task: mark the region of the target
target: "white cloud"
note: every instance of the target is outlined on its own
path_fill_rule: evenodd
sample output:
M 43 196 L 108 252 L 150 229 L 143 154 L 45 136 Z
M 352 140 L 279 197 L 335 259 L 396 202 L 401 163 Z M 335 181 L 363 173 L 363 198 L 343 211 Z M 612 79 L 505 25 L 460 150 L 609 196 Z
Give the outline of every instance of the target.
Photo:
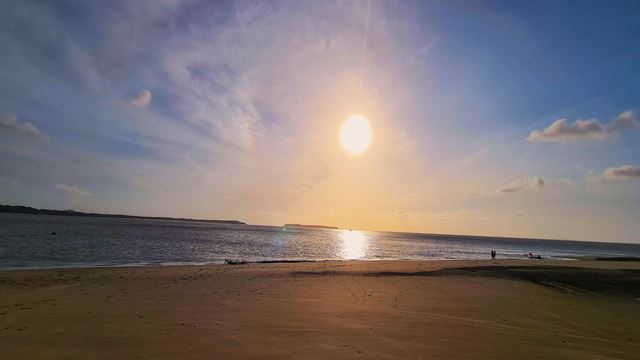
M 73 186 L 62 184 L 58 184 L 54 187 L 58 190 L 69 194 L 83 196 L 92 196 L 92 193 L 82 190 L 80 188 Z
M 538 176 L 533 177 L 511 181 L 500 186 L 496 191 L 498 193 L 512 193 L 519 192 L 525 190 L 538 190 L 546 188 L 557 185 L 567 185 L 571 182 L 567 179 L 546 179 L 542 177 Z
M 640 180 L 640 166 L 634 165 L 620 165 L 622 166 L 612 167 L 608 168 L 603 172 L 602 177 L 607 180 L 624 180 L 633 179 Z
M 151 91 L 147 89 L 145 89 L 142 91 L 132 99 L 129 101 L 129 105 L 136 107 L 146 107 L 150 104 L 152 97 Z
M 526 139 L 531 142 L 551 142 L 566 143 L 584 140 L 603 140 L 626 129 L 639 127 L 640 124 L 631 110 L 622 113 L 614 120 L 608 124 L 602 124 L 597 119 L 579 120 L 569 124 L 566 119 L 558 119 L 542 131 L 533 130 Z
M 32 124 L 28 122 L 19 122 L 15 116 L 11 115 L 0 115 L 0 130 L 11 131 L 23 135 L 35 138 L 46 140 L 48 139 L 48 136 L 40 131 L 37 127 Z

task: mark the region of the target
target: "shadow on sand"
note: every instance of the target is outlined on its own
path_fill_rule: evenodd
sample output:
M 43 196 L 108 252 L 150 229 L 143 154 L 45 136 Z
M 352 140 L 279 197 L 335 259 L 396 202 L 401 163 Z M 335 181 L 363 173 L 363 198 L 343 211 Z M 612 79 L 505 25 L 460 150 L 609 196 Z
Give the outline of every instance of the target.
M 325 275 L 340 276 L 387 277 L 426 277 L 449 276 L 461 276 L 488 277 L 504 279 L 526 281 L 532 283 L 549 287 L 569 293 L 574 292 L 632 297 L 635 302 L 640 295 L 640 270 L 631 269 L 615 270 L 560 266 L 478 266 L 472 267 L 448 268 L 429 271 L 411 272 L 351 272 L 347 271 L 303 272 L 295 272 L 291 274 L 298 276 L 321 276 Z

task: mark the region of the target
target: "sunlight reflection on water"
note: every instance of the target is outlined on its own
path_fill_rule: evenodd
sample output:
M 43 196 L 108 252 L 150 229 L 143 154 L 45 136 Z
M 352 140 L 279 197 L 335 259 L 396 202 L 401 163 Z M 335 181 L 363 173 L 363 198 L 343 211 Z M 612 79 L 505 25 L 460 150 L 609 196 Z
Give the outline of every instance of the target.
M 224 224 L 168 220 L 110 218 L 91 218 L 75 216 L 50 216 L 0 213 L 0 270 L 35 267 L 102 266 L 224 263 L 225 259 L 253 261 L 308 260 L 384 260 L 403 259 L 407 260 L 454 259 L 488 259 L 491 248 L 498 250 L 498 258 L 523 259 L 531 252 L 553 259 L 563 259 L 579 256 L 597 257 L 640 256 L 640 245 L 604 243 L 499 238 L 363 231 L 304 229 L 285 229 L 281 227 Z M 50 235 L 55 230 L 55 238 Z
M 366 254 L 366 250 L 368 246 L 369 239 L 365 234 L 359 231 L 349 230 L 345 230 L 341 232 L 342 246 L 342 257 L 345 259 L 358 259 L 363 258 Z

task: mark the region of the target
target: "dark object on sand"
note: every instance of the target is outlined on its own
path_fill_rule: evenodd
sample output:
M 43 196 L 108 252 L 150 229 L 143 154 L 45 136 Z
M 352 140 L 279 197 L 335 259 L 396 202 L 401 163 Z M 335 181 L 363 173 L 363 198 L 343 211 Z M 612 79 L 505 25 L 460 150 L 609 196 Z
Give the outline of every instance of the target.
M 495 250 L 491 250 L 491 256 L 492 260 L 495 260 L 497 254 Z
M 52 230 L 51 235 L 57 235 L 55 231 L 53 231 Z
M 229 259 L 225 259 L 225 264 L 230 265 L 241 265 L 248 264 L 248 262 L 243 260 L 237 260 Z

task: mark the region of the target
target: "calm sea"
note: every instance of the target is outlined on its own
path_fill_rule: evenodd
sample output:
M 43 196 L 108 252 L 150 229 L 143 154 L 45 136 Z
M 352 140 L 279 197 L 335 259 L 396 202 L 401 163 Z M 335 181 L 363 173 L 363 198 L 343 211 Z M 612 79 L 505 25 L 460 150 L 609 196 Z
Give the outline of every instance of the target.
M 223 225 L 199 222 L 159 220 L 74 217 L 40 215 L 0 214 L 0 269 L 52 267 L 191 264 L 222 263 L 226 259 L 253 261 L 278 260 L 296 260 L 357 259 L 368 260 L 391 259 L 488 259 L 491 248 L 497 250 L 498 258 L 524 259 L 529 252 L 553 259 L 565 259 L 584 256 L 640 256 L 640 245 L 586 242 L 495 238 L 339 230 L 312 230 L 284 229 L 280 227 L 241 225 Z

